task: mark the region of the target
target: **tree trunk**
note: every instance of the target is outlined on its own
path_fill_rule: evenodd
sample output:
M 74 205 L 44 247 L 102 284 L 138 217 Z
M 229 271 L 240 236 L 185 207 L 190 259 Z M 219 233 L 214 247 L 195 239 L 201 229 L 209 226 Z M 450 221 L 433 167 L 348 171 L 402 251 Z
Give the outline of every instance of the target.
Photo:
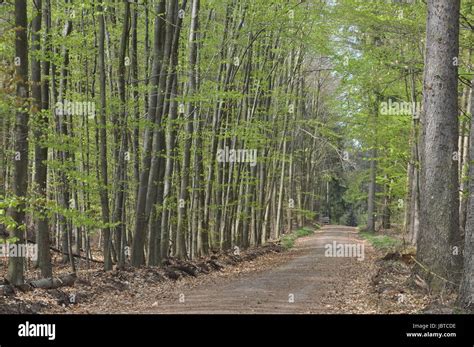
M 130 28 L 130 4 L 126 1 L 124 4 L 124 12 L 122 33 L 119 53 L 118 80 L 118 84 L 120 103 L 120 115 L 117 123 L 120 133 L 118 137 L 119 143 L 119 148 L 116 172 L 116 181 L 115 204 L 112 223 L 117 224 L 115 231 L 117 238 L 116 246 L 118 254 L 118 267 L 123 268 L 125 264 L 125 256 L 124 252 L 125 246 L 125 234 L 126 226 L 124 208 L 126 197 L 126 189 L 127 161 L 129 157 L 128 152 L 127 113 L 125 75 L 125 57 L 128 45 L 128 39 Z
M 367 231 L 371 232 L 375 232 L 375 225 L 376 215 L 375 217 L 376 210 L 376 206 L 375 202 L 376 198 L 376 179 L 377 163 L 376 159 L 377 155 L 377 150 L 374 148 L 372 152 L 370 164 L 370 168 L 368 200 L 368 207 L 367 214 L 368 212 L 367 227 Z
M 186 113 L 187 118 L 186 125 L 184 150 L 182 168 L 181 166 L 182 173 L 180 187 L 178 214 L 177 237 L 177 251 L 176 256 L 179 258 L 186 258 L 185 235 L 185 231 L 187 228 L 187 212 L 189 204 L 189 182 L 190 170 L 191 148 L 193 129 L 193 123 L 194 113 L 199 111 L 194 102 L 188 102 Z M 192 4 L 189 40 L 189 71 L 188 94 L 191 98 L 197 91 L 197 75 L 196 71 L 197 49 L 197 34 L 198 26 L 199 4 L 199 0 L 193 0 Z
M 418 269 L 420 274 L 436 294 L 444 289 L 448 281 L 458 282 L 461 257 L 452 247 L 459 247 L 459 197 L 458 164 L 454 157 L 458 151 L 458 110 L 457 89 L 458 69 L 453 59 L 458 56 L 459 38 L 459 0 L 433 0 L 428 2 L 428 10 L 425 63 L 423 94 L 424 98 L 423 131 L 423 139 L 421 151 L 421 167 L 420 228 L 418 242 L 417 261 L 424 266 Z
M 9 215 L 17 223 L 9 235 L 17 239 L 16 244 L 22 244 L 24 241 L 23 226 L 25 225 L 25 213 L 28 176 L 28 110 L 28 51 L 27 28 L 27 5 L 26 0 L 15 0 L 15 54 L 20 63 L 16 68 L 16 98 L 15 102 L 17 107 L 14 136 L 14 149 L 15 153 L 14 168 L 12 179 L 13 194 L 20 204 L 9 209 Z M 13 285 L 22 285 L 24 281 L 23 265 L 24 261 L 22 257 L 10 257 L 8 268 L 8 280 Z
M 46 115 L 40 111 L 49 109 L 49 83 L 47 79 L 41 80 L 41 62 L 38 60 L 37 55 L 41 48 L 40 39 L 40 34 L 42 23 L 42 16 L 46 25 L 45 34 L 45 45 L 48 45 L 49 40 L 48 35 L 49 31 L 50 13 L 49 1 L 47 1 L 43 7 L 41 0 L 35 0 L 35 7 L 42 10 L 43 14 L 38 10 L 32 24 L 32 49 L 35 53 L 33 57 L 31 65 L 32 79 L 32 90 L 33 110 L 38 120 L 36 124 L 35 135 L 35 172 L 34 181 L 37 189 L 36 193 L 41 202 L 43 209 L 47 199 L 47 170 L 48 148 L 42 142 L 47 133 L 48 125 L 48 119 Z M 52 269 L 49 248 L 49 226 L 48 219 L 43 210 L 39 212 L 39 216 L 36 220 L 37 229 L 38 263 L 43 277 L 51 277 L 52 273 Z M 43 73 L 49 77 L 49 62 L 43 60 Z M 44 52 L 50 49 L 45 47 Z
M 66 286 L 70 286 L 74 285 L 75 281 L 76 281 L 77 277 L 75 273 L 70 274 L 59 277 L 44 278 L 42 279 L 36 280 L 29 282 L 30 286 L 34 288 L 48 289 L 52 289 L 61 287 Z
M 110 223 L 110 213 L 108 187 L 107 143 L 107 134 L 106 129 L 107 125 L 106 116 L 106 77 L 105 54 L 105 19 L 103 5 L 102 1 L 98 4 L 99 20 L 99 64 L 100 75 L 99 79 L 100 97 L 99 123 L 100 127 L 99 133 L 100 137 L 100 164 L 101 182 L 102 186 L 100 191 L 100 195 L 102 214 L 102 222 L 106 224 Z M 102 228 L 103 244 L 104 268 L 107 271 L 112 269 L 111 246 L 110 227 L 107 225 Z
M 149 97 L 148 116 L 148 120 L 156 125 L 151 130 L 149 126 L 145 128 L 143 144 L 141 173 L 137 198 L 136 212 L 136 217 L 132 247 L 131 262 L 133 266 L 139 266 L 145 264 L 144 250 L 149 213 L 155 202 L 149 195 L 149 190 L 154 195 L 156 188 L 155 175 L 151 173 L 152 160 L 159 160 L 156 157 L 160 155 L 155 144 L 159 137 L 155 134 L 160 126 L 162 108 L 161 108 L 163 92 L 166 84 L 161 80 L 166 80 L 166 75 L 163 66 L 168 66 L 164 60 L 168 59 L 169 51 L 164 53 L 164 47 L 171 46 L 166 44 L 169 40 L 165 41 L 165 35 L 170 29 L 166 29 L 168 23 L 168 27 L 172 25 L 168 21 L 175 19 L 165 15 L 166 7 L 166 0 L 161 0 L 157 6 L 154 34 L 153 63 L 150 80 L 151 90 Z M 160 115 L 158 121 L 157 120 L 158 115 Z
M 474 192 L 474 165 L 469 165 L 469 189 L 468 208 L 467 219 L 465 233 L 464 256 L 464 267 L 458 300 L 461 306 L 473 312 L 474 312 L 474 195 L 471 193 Z M 474 148 L 474 118 L 471 118 L 470 131 L 470 149 Z M 471 83 L 471 95 L 470 114 L 474 116 L 474 78 Z M 470 164 L 474 162 L 474 152 L 472 149 L 469 153 Z

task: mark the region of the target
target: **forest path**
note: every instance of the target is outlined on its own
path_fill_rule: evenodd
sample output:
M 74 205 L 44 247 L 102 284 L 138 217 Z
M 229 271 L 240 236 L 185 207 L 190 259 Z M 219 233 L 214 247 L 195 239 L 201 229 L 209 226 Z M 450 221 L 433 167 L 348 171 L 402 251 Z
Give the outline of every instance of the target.
M 348 257 L 325 257 L 326 244 L 340 244 L 363 245 L 365 253 L 372 251 L 363 240 L 358 238 L 356 229 L 351 227 L 333 225 L 324 227 L 312 235 L 298 239 L 293 249 L 289 253 L 292 255 L 283 261 L 265 269 L 252 271 L 229 278 L 216 278 L 210 283 L 205 283 L 189 289 L 179 288 L 166 299 L 160 299 L 145 313 L 190 314 L 220 313 L 224 314 L 237 313 L 334 313 L 332 307 L 344 305 L 344 297 L 350 298 L 343 293 L 352 291 L 349 287 L 366 271 L 364 261 L 359 261 L 355 255 Z

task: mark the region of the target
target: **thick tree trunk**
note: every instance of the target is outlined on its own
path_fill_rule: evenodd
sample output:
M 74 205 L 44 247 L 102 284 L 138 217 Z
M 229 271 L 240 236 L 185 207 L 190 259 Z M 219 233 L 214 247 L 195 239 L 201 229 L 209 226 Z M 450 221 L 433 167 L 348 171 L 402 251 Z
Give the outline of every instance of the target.
M 23 225 L 25 225 L 25 213 L 28 176 L 28 121 L 29 117 L 27 113 L 29 92 L 28 91 L 28 50 L 27 27 L 27 5 L 26 0 L 15 0 L 15 54 L 20 63 L 16 68 L 16 104 L 17 108 L 14 134 L 15 142 L 14 148 L 15 152 L 14 171 L 12 178 L 12 187 L 13 193 L 19 204 L 15 207 L 9 208 L 9 214 L 16 224 L 9 236 L 17 238 L 16 244 L 20 244 L 24 242 Z M 24 281 L 23 267 L 24 259 L 21 257 L 10 257 L 8 268 L 8 279 L 11 284 L 16 285 L 21 285 Z
M 458 151 L 458 112 L 457 87 L 458 69 L 453 60 L 459 54 L 459 0 L 430 0 L 428 4 L 428 10 L 424 83 L 424 113 L 422 118 L 423 130 L 423 139 L 421 151 L 421 167 L 420 228 L 418 240 L 417 261 L 422 265 L 418 270 L 435 293 L 443 290 L 448 282 L 458 282 L 461 259 L 460 252 L 455 252 L 453 247 L 460 248 L 458 163 L 454 159 Z

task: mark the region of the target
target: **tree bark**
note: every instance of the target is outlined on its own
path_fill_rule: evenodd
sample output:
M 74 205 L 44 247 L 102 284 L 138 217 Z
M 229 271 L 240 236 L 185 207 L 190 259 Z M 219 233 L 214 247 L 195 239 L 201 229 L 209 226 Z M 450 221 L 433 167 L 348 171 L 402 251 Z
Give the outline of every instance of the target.
M 465 231 L 464 256 L 464 267 L 458 300 L 461 306 L 473 312 L 474 312 L 474 193 L 474 165 L 469 165 L 469 191 L 467 219 Z M 471 97 L 470 112 L 471 116 L 470 129 L 470 148 L 473 149 L 474 143 L 474 118 L 471 117 L 474 115 L 474 78 L 471 82 Z M 469 150 L 469 157 L 470 163 L 474 163 L 474 150 Z
M 100 166 L 101 182 L 102 186 L 100 192 L 100 197 L 102 213 L 102 222 L 106 225 L 102 228 L 103 244 L 104 268 L 107 271 L 112 269 L 111 248 L 110 228 L 108 225 L 110 222 L 110 213 L 108 187 L 107 143 L 106 97 L 106 77 L 105 54 L 105 20 L 103 4 L 101 0 L 98 6 L 99 18 L 99 62 L 98 67 L 100 72 L 99 81 L 100 96 L 99 121 L 100 131 L 99 129 L 100 143 Z
M 46 25 L 44 39 L 46 46 L 49 46 L 49 41 L 50 5 L 48 0 L 43 7 L 41 0 L 36 0 L 35 5 L 37 12 L 32 23 L 32 49 L 35 53 L 33 57 L 31 65 L 32 79 L 32 98 L 33 102 L 32 109 L 37 119 L 35 134 L 35 174 L 34 179 L 36 191 L 39 200 L 40 207 L 39 216 L 36 220 L 37 229 L 38 263 L 43 277 L 51 277 L 52 273 L 52 269 L 49 248 L 49 226 L 48 219 L 43 210 L 47 200 L 47 170 L 48 148 L 42 143 L 45 139 L 47 133 L 48 123 L 48 118 L 44 112 L 49 110 L 49 81 L 46 79 L 49 74 L 49 62 L 45 60 L 42 62 L 43 66 L 43 73 L 46 77 L 43 81 L 41 78 L 41 63 L 36 54 L 41 50 L 40 35 L 43 17 Z M 47 52 L 49 48 L 45 47 L 43 52 Z
M 166 0 L 161 0 L 156 7 L 157 16 L 155 20 L 153 58 L 153 62 L 150 81 L 151 87 L 151 91 L 149 97 L 148 116 L 148 120 L 155 125 L 151 130 L 149 126 L 145 127 L 143 145 L 141 172 L 137 198 L 136 212 L 136 221 L 135 221 L 131 260 L 133 266 L 139 266 L 145 264 L 144 249 L 147 227 L 149 219 L 148 216 L 152 206 L 155 202 L 150 201 L 148 193 L 149 189 L 150 168 L 152 160 L 152 155 L 155 157 L 159 155 L 152 146 L 155 140 L 155 133 L 160 124 L 156 122 L 157 115 L 161 113 L 161 109 L 156 109 L 159 103 L 159 96 L 162 95 L 165 84 L 162 84 L 162 80 L 167 78 L 162 74 L 163 70 L 164 60 L 166 56 L 164 52 L 166 28 L 166 24 L 168 20 L 165 15 L 166 9 Z M 155 185 L 152 179 L 151 191 Z
M 24 237 L 23 228 L 25 224 L 25 213 L 28 178 L 28 124 L 29 116 L 27 110 L 29 93 L 28 88 L 28 50 L 27 27 L 27 5 L 26 0 L 15 0 L 15 54 L 20 63 L 16 68 L 15 72 L 16 78 L 16 104 L 17 110 L 16 115 L 14 137 L 14 148 L 15 152 L 14 169 L 12 180 L 13 193 L 19 204 L 15 207 L 9 208 L 9 214 L 16 224 L 9 236 L 17 239 L 16 244 L 20 244 L 24 242 Z M 13 285 L 22 285 L 24 281 L 23 265 L 24 261 L 22 257 L 10 257 L 8 268 L 8 280 Z
M 421 165 L 420 228 L 418 240 L 417 261 L 430 271 L 421 268 L 417 269 L 435 294 L 441 292 L 449 282 L 458 282 L 461 256 L 454 251 L 453 247 L 459 247 L 459 197 L 458 164 L 454 157 L 458 151 L 458 109 L 457 90 L 458 68 L 453 59 L 459 56 L 459 0 L 430 0 L 428 6 L 425 64 L 423 94 L 424 98 L 423 131 L 423 139 L 421 151 Z
M 66 286 L 70 286 L 74 285 L 75 281 L 76 281 L 77 277 L 75 273 L 72 273 L 67 275 L 59 277 L 45 278 L 29 282 L 30 286 L 34 288 L 48 289 L 52 289 L 61 287 Z
M 375 232 L 376 210 L 376 191 L 377 161 L 377 149 L 375 148 L 376 144 L 376 139 L 374 139 L 374 147 L 371 151 L 370 169 L 369 178 L 368 204 L 367 215 L 368 213 L 367 220 L 367 231 L 371 232 Z M 374 113 L 374 122 L 377 116 Z M 374 137 L 376 136 L 376 132 L 374 130 Z
M 126 197 L 126 189 L 127 161 L 129 157 L 128 152 L 127 115 L 126 95 L 125 72 L 125 57 L 128 45 L 128 39 L 130 28 L 130 2 L 124 1 L 124 10 L 123 25 L 119 53 L 118 80 L 118 84 L 120 103 L 120 115 L 117 124 L 120 132 L 120 136 L 118 136 L 119 148 L 116 172 L 116 182 L 115 205 L 112 222 L 118 225 L 115 227 L 116 239 L 117 239 L 116 246 L 118 254 L 118 267 L 123 268 L 125 264 L 125 235 L 126 225 L 124 208 Z
M 185 204 L 178 207 L 177 244 L 177 251 L 176 256 L 179 258 L 186 258 L 185 236 L 185 232 L 187 225 L 187 213 L 189 202 L 189 182 L 190 170 L 191 148 L 193 129 L 193 123 L 194 113 L 199 111 L 194 102 L 189 102 L 187 106 L 186 120 L 185 141 L 183 155 L 182 171 L 180 187 L 179 201 L 178 206 L 183 202 Z M 193 0 L 191 10 L 191 19 L 189 39 L 189 71 L 188 94 L 191 98 L 197 91 L 197 75 L 196 71 L 197 49 L 197 37 L 199 9 L 199 0 Z

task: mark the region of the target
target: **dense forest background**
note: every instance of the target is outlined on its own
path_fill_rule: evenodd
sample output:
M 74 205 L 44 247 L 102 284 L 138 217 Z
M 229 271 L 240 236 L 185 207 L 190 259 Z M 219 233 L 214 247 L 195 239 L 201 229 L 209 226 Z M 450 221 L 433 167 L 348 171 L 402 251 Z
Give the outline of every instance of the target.
M 7 0 L 0 3 L 0 236 L 11 243 L 31 242 L 38 245 L 38 261 L 32 264 L 19 257 L 9 259 L 9 282 L 20 286 L 24 281 L 24 267 L 38 266 L 42 277 L 52 277 L 51 247 L 62 255 L 62 261 L 77 273 L 76 257 L 103 261 L 104 269 L 160 265 L 168 256 L 192 260 L 222 250 L 257 246 L 327 217 L 332 224 L 355 226 L 370 232 L 391 229 L 404 234 L 407 243 L 418 247 L 417 260 L 419 274 L 436 293 L 461 284 L 461 302 L 468 307 L 473 301 L 474 202 L 470 198 L 474 183 L 470 170 L 473 104 L 473 2 L 469 0 L 388 1 L 204 0 L 81 0 Z

